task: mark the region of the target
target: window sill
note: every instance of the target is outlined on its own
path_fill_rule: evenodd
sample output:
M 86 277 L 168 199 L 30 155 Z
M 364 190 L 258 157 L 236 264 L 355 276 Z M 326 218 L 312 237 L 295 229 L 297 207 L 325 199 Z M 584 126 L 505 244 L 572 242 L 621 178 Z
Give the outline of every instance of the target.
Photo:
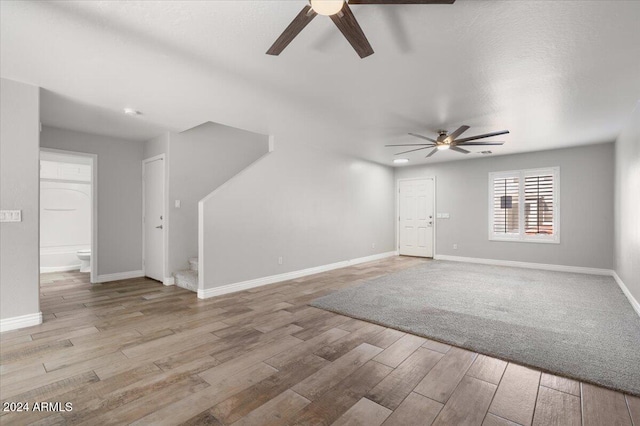
M 503 242 L 527 243 L 531 243 L 554 244 L 560 244 L 560 238 L 548 239 L 532 239 L 512 238 L 508 238 L 490 237 L 489 239 L 490 241 Z

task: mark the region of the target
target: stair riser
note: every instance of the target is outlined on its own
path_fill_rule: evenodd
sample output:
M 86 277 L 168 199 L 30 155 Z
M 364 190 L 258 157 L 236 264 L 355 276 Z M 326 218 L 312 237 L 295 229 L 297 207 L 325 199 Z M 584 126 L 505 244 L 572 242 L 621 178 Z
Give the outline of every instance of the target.
M 190 270 L 197 271 L 198 271 L 198 260 L 196 259 L 191 259 L 190 258 L 189 263 Z
M 176 285 L 178 286 L 195 292 L 198 288 L 198 276 L 197 271 L 189 270 L 183 270 L 185 271 L 180 271 L 174 274 L 175 280 Z
M 183 288 L 190 291 L 197 292 L 197 286 L 194 287 L 194 286 L 188 283 L 180 282 L 175 284 L 177 285 L 176 286 Z

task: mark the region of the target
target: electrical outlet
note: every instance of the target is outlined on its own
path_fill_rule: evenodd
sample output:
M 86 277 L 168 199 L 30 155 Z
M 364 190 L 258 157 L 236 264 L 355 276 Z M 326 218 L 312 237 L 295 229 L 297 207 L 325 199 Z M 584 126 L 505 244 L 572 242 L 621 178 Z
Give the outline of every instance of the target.
M 453 244 L 453 249 L 456 250 L 458 249 L 458 245 L 457 244 Z
M 372 243 L 372 249 L 375 249 L 375 243 Z
M 175 200 L 174 204 L 175 208 L 181 208 L 181 201 L 179 200 Z
M 283 264 L 283 257 L 281 256 L 279 257 L 278 258 L 278 264 L 281 265 Z

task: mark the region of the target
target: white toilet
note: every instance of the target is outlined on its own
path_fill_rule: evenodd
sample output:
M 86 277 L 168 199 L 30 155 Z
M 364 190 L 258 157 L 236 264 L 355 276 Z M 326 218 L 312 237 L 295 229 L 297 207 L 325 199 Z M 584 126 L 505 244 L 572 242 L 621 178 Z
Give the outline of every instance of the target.
M 85 250 L 78 250 L 76 253 L 78 258 L 81 262 L 80 267 L 80 272 L 90 272 L 91 270 L 91 252 L 90 248 Z

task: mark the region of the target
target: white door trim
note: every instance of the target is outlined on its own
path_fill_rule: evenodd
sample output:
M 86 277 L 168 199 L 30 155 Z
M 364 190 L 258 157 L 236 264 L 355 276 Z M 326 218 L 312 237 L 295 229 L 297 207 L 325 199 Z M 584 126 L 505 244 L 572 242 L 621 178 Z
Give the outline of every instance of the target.
M 162 193 L 162 215 L 163 219 L 162 240 L 162 276 L 165 277 L 167 262 L 167 246 L 168 224 L 166 208 L 166 175 L 167 171 L 165 154 L 164 153 L 142 160 L 142 268 L 143 276 L 146 276 L 145 263 L 146 256 L 145 249 L 146 242 L 145 237 L 145 203 L 146 199 L 145 176 L 145 168 L 148 163 L 160 160 L 163 162 Z
M 432 248 L 433 258 L 435 258 L 436 254 L 437 217 L 437 207 L 436 203 L 437 185 L 437 181 L 435 176 L 423 176 L 421 177 L 397 179 L 395 192 L 396 198 L 395 232 L 396 234 L 396 251 L 400 251 L 400 235 L 399 231 L 400 213 L 400 199 L 399 195 L 400 191 L 400 182 L 417 180 L 432 179 L 433 181 L 433 207 L 434 211 L 433 232 Z
M 91 212 L 92 219 L 91 226 L 91 260 L 90 283 L 98 283 L 98 189 L 98 155 L 96 154 L 82 152 L 40 147 L 40 151 L 56 153 L 68 155 L 72 155 L 90 158 L 92 171 L 91 190 L 92 199 Z M 40 219 L 38 216 L 38 227 L 40 227 Z M 38 240 L 38 246 L 41 244 Z

